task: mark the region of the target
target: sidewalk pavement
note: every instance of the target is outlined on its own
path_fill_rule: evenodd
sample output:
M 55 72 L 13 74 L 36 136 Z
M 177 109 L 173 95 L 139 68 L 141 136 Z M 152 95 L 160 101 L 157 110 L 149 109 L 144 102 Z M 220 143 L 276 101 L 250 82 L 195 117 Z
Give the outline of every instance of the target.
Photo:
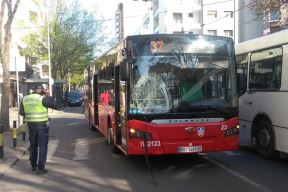
M 16 108 L 10 108 L 9 111 L 10 127 L 11 129 L 3 133 L 3 144 L 4 158 L 0 158 L 0 179 L 6 171 L 16 163 L 19 158 L 25 154 L 29 146 L 28 133 L 29 132 L 26 132 L 25 137 L 26 137 L 24 142 L 22 136 L 23 136 L 21 128 L 17 128 L 17 141 L 15 149 L 13 146 L 13 135 L 12 133 L 13 121 L 17 121 L 18 123 L 18 109 Z M 20 117 L 20 127 L 23 123 L 23 119 L 24 118 Z
M 4 158 L 0 158 L 0 179 L 8 169 L 14 165 L 18 160 L 20 158 L 27 152 L 29 145 L 29 140 L 28 129 L 26 132 L 25 137 L 26 137 L 24 142 L 22 135 L 23 136 L 21 128 L 17 128 L 17 144 L 15 148 L 13 148 L 13 138 L 12 131 L 13 121 L 17 121 L 18 123 L 18 109 L 16 108 L 10 108 L 9 110 L 10 126 L 11 129 L 3 133 L 3 144 Z M 63 111 L 53 110 L 48 109 L 49 115 L 55 115 L 59 114 L 59 115 L 63 113 Z M 20 127 L 23 123 L 23 117 L 20 117 Z

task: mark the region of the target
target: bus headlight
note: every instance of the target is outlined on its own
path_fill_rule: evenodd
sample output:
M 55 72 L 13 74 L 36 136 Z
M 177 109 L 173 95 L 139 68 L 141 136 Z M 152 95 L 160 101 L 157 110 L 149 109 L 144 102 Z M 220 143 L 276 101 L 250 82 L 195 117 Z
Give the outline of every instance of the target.
M 134 129 L 132 128 L 129 129 L 129 134 L 130 138 L 144 139 L 151 140 L 152 138 L 152 134 L 148 132 L 143 131 Z
M 239 133 L 239 125 L 236 126 L 236 127 L 225 130 L 224 134 L 225 138 L 227 136 L 232 136 L 240 134 Z

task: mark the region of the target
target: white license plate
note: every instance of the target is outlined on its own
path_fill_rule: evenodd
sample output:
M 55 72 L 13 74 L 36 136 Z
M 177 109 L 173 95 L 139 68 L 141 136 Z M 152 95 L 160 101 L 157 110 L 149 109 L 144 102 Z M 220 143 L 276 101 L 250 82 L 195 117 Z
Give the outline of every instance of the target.
M 178 152 L 180 153 L 184 153 L 197 152 L 201 152 L 202 150 L 202 146 L 192 146 L 190 147 L 178 147 Z

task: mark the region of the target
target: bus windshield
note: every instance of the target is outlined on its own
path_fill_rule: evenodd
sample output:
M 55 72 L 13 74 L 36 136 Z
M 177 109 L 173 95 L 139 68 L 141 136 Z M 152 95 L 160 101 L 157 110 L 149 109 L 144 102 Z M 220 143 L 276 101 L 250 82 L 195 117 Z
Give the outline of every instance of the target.
M 130 110 L 131 113 L 147 114 L 160 113 L 177 113 L 195 108 L 220 107 L 232 106 L 233 91 L 235 91 L 232 81 L 235 70 L 233 63 L 233 42 L 226 39 L 201 38 L 201 45 L 193 36 L 193 39 L 182 39 L 173 41 L 169 39 L 169 44 L 166 46 L 165 40 L 158 40 L 149 44 L 145 38 L 142 49 L 136 49 L 133 53 Z

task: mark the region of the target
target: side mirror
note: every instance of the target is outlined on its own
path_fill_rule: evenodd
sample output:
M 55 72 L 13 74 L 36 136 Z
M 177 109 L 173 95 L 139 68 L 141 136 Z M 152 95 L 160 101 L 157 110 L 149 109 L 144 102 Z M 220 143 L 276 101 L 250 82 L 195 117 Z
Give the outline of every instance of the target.
M 237 82 L 238 94 L 241 95 L 245 93 L 247 88 L 247 78 L 245 74 L 241 73 L 237 73 Z
M 128 81 L 130 77 L 130 66 L 129 62 L 125 61 L 124 61 L 120 63 L 120 80 L 124 81 Z

